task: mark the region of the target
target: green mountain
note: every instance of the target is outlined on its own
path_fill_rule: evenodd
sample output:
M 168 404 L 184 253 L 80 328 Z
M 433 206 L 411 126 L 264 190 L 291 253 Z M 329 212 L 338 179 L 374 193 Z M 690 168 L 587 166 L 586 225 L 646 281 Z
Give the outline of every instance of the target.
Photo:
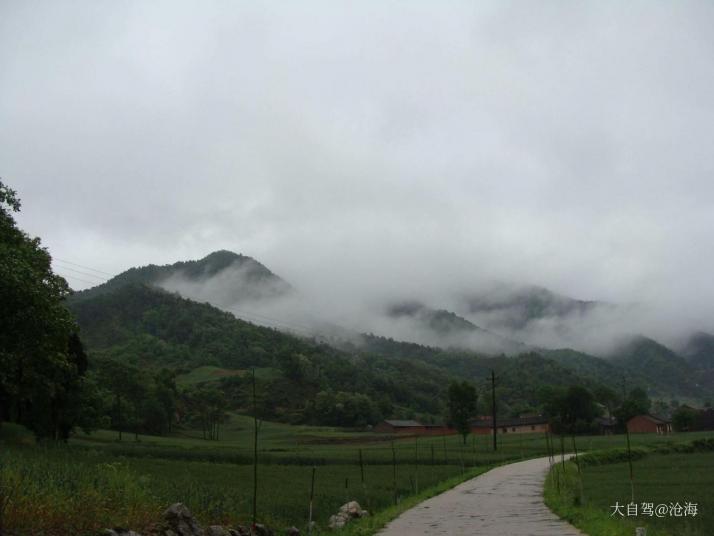
M 78 323 L 92 364 L 109 360 L 131 364 L 142 370 L 166 368 L 180 372 L 208 366 L 240 372 L 254 367 L 273 370 L 268 379 L 262 381 L 270 417 L 298 422 L 334 423 L 328 419 L 316 418 L 310 403 L 323 393 L 363 395 L 369 400 L 376 415 L 425 415 L 437 418 L 443 415 L 445 391 L 452 377 L 445 371 L 422 361 L 402 358 L 386 358 L 342 351 L 323 344 L 243 321 L 206 303 L 198 303 L 154 287 L 136 284 L 128 284 L 112 290 L 69 301 L 68 305 Z M 222 383 L 225 390 L 241 383 L 241 375 L 228 375 Z
M 418 328 L 425 334 L 425 338 L 431 339 L 437 346 L 477 349 L 483 353 L 496 354 L 504 352 L 511 354 L 527 351 L 527 346 L 519 342 L 507 338 L 480 327 L 466 319 L 448 310 L 431 308 L 418 301 L 407 301 L 392 305 L 386 309 L 389 317 L 399 319 L 407 318 L 413 320 Z
M 621 343 L 612 353 L 611 363 L 622 370 L 621 376 L 628 374 L 643 379 L 650 392 L 661 393 L 672 393 L 693 396 L 702 396 L 712 389 L 693 368 L 688 361 L 670 349 L 654 340 L 641 336 L 635 336 Z
M 267 416 L 287 421 L 350 425 L 375 421 L 380 416 L 441 420 L 445 413 L 445 393 L 450 381 L 467 379 L 478 384 L 485 410 L 491 370 L 496 371 L 499 401 L 505 413 L 537 409 L 542 402 L 544 390 L 578 384 L 594 389 L 603 386 L 618 388 L 623 374 L 628 377 L 628 387 L 645 387 L 652 396 L 703 396 L 711 390 L 707 380 L 684 359 L 651 339 L 635 338 L 620 346 L 610 361 L 571 350 L 538 350 L 511 357 L 479 354 L 457 344 L 426 346 L 366 334 L 351 342 L 332 340 L 332 345 L 246 322 L 214 306 L 243 299 L 277 299 L 291 291 L 290 286 L 254 259 L 222 250 L 200 260 L 131 269 L 100 286 L 72 295 L 67 304 L 76 317 L 92 363 L 121 362 L 145 371 L 158 371 L 164 368 L 187 377 L 186 385 L 217 384 L 237 411 L 246 404 L 244 395 L 229 395 L 237 387 L 246 391 L 246 370 L 259 368 Z M 451 342 L 463 335 L 499 337 L 455 314 L 411 302 L 394 307 L 389 314 L 419 320 L 425 328 Z M 203 303 L 190 299 L 194 292 Z
M 687 341 L 681 353 L 688 361 L 693 368 L 704 370 L 714 371 L 714 335 L 703 332 L 693 333 Z
M 546 318 L 564 318 L 587 314 L 597 307 L 604 305 L 602 302 L 578 300 L 558 294 L 542 287 L 530 286 L 515 288 L 511 288 L 501 285 L 495 285 L 490 291 L 467 294 L 463 299 L 465 308 L 470 314 L 488 318 L 489 322 L 486 326 L 490 328 L 514 330 L 524 329 L 531 321 Z
M 247 300 L 257 300 L 274 298 L 286 295 L 292 291 L 289 284 L 253 258 L 221 249 L 199 260 L 178 262 L 170 265 L 149 265 L 130 269 L 116 276 L 105 283 L 84 291 L 75 293 L 71 298 L 73 302 L 85 300 L 123 287 L 129 284 L 139 284 L 160 287 L 200 301 L 209 301 L 216 306 L 225 307 Z

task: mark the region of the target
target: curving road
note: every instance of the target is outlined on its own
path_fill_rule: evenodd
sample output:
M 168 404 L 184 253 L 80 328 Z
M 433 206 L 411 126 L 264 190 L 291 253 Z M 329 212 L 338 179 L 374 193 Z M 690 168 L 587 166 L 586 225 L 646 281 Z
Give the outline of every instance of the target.
M 585 536 L 582 532 L 566 522 L 561 520 L 546 507 L 543 501 L 542 492 L 545 477 L 549 468 L 549 461 L 546 457 L 511 464 L 495 468 L 448 491 L 425 501 L 405 512 L 386 526 L 379 534 L 383 536 L 418 536 L 422 535 L 477 536 Z

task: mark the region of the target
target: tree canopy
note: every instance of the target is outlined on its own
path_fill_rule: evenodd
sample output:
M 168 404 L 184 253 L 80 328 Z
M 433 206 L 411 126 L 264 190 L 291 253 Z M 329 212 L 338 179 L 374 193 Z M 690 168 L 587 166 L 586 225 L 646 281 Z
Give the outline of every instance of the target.
M 470 431 L 470 421 L 476 411 L 477 399 L 477 393 L 475 387 L 470 383 L 466 381 L 454 382 L 450 384 L 448 391 L 449 419 L 452 424 L 458 432 L 463 438 L 464 444 Z
M 87 366 L 86 355 L 76 334 L 77 328 L 63 301 L 70 291 L 66 281 L 52 272 L 50 255 L 37 238 L 32 238 L 17 227 L 13 213 L 20 211 L 20 201 L 15 191 L 0 181 L 0 302 L 2 306 L 0 317 L 0 421 L 10 419 L 29 426 L 39 435 L 57 438 L 65 438 L 74 424 L 78 411 L 77 401 L 82 391 L 82 376 Z

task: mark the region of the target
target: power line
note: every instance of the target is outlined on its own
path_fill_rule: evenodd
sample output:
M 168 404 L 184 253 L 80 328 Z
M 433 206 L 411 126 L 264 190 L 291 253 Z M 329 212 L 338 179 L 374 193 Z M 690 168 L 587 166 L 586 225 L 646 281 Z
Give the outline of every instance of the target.
M 97 285 L 97 281 L 89 281 L 75 276 L 64 274 L 58 274 L 65 278 L 69 278 L 78 281 L 92 285 Z
M 63 270 L 69 270 L 76 273 L 98 279 L 104 282 L 108 280 L 107 278 L 96 275 L 86 272 L 85 272 L 68 267 L 62 266 L 57 266 L 57 268 L 59 268 Z
M 276 327 L 304 333 L 308 335 L 315 335 L 314 330 L 307 326 L 275 318 L 258 313 L 245 311 L 236 309 L 231 309 L 234 315 L 238 314 L 250 320 L 260 324 L 267 322 L 271 323 Z M 103 274 L 110 277 L 115 277 L 113 274 L 84 265 L 54 257 L 53 260 L 68 264 Z M 69 270 L 82 275 L 99 279 L 103 282 L 109 281 L 106 278 L 65 266 L 60 265 L 56 267 L 62 270 Z M 66 275 L 65 277 L 95 286 L 99 283 L 96 281 L 91 281 L 72 275 Z
M 114 277 L 114 275 L 110 273 L 100 270 L 96 269 L 77 263 L 57 258 L 58 257 L 53 257 L 53 260 L 58 261 L 72 265 L 76 266 L 92 271 L 100 273 L 106 275 L 110 277 Z

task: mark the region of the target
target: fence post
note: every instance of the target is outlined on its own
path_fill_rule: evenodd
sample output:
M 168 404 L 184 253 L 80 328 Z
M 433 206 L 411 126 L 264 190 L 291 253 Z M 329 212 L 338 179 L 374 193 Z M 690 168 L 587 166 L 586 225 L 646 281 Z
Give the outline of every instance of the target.
M 397 468 L 396 453 L 394 445 L 394 441 L 391 445 L 392 450 L 393 472 L 393 479 L 394 501 L 395 505 L 398 504 L 397 480 Z
M 363 487 L 365 483 L 364 472 L 363 455 L 361 447 L 359 450 L 359 463 L 360 467 L 361 483 Z
M 415 439 L 415 478 L 414 476 L 415 484 L 415 493 L 418 494 L 419 490 L 419 484 L 418 480 L 419 474 L 419 464 L 418 441 L 418 435 Z
M 309 510 L 308 531 L 308 535 L 312 535 L 312 528 L 313 508 L 314 492 L 315 480 L 316 466 L 312 466 L 311 484 L 310 491 Z
M 627 442 L 628 461 L 629 467 L 629 476 L 631 488 L 631 501 L 634 502 L 634 479 L 632 461 L 630 437 L 629 429 L 626 424 L 625 426 Z

